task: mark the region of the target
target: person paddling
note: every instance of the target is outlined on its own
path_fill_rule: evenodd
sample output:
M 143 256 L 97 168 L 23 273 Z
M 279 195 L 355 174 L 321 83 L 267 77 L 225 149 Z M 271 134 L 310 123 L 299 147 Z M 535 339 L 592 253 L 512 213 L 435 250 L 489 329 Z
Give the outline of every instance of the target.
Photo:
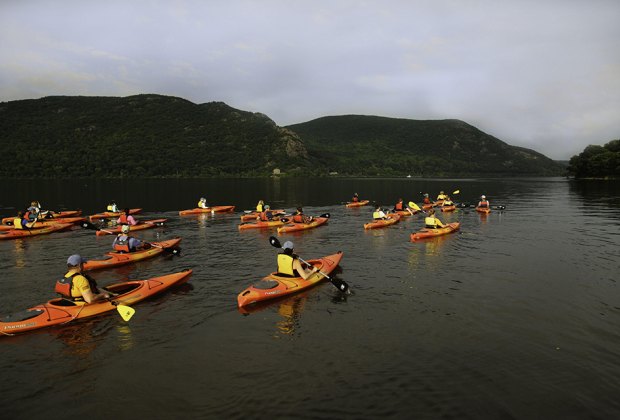
M 110 298 L 112 294 L 105 292 L 99 292 L 97 285 L 94 279 L 87 275 L 82 273 L 83 263 L 86 262 L 79 254 L 74 254 L 69 257 L 67 261 L 68 271 L 64 276 L 56 282 L 55 291 L 65 298 L 69 300 L 78 302 L 82 301 L 88 304 Z
M 205 209 L 210 207 L 207 205 L 206 198 L 202 197 L 201 197 L 197 204 L 198 208 L 200 208 Z
M 256 206 L 256 212 L 259 213 L 263 212 L 265 208 L 265 204 L 263 199 L 259 200 Z
M 373 213 L 373 219 L 376 220 L 384 220 L 388 218 L 381 208 L 380 205 L 377 205 L 374 212 Z
M 107 206 L 107 211 L 110 212 L 118 213 L 120 210 L 118 206 L 115 201 L 116 200 L 112 200 Z
M 480 200 L 477 206 L 479 208 L 490 208 L 490 204 L 485 195 L 482 195 Z
M 435 210 L 431 209 L 428 214 L 425 218 L 425 224 L 426 228 L 433 229 L 442 228 L 446 226 L 435 216 Z
M 352 202 L 355 203 L 360 202 L 358 193 L 354 193 L 353 197 L 352 198 Z
M 123 253 L 123 252 L 127 253 L 134 252 L 139 249 L 148 249 L 149 245 L 134 237 L 129 236 L 130 226 L 124 223 L 121 228 L 121 233 L 117 235 L 113 242 L 112 246 L 115 251 Z
M 138 222 L 130 213 L 130 209 L 126 208 L 117 220 L 117 224 L 128 225 L 129 225 L 133 226 L 138 224 Z
M 306 270 L 303 266 L 297 255 L 293 253 L 294 245 L 291 241 L 286 241 L 282 248 L 283 252 L 278 254 L 277 258 L 278 274 L 280 276 L 295 277 L 301 277 L 305 280 L 314 273 L 318 271 L 318 267 L 314 267 L 310 270 Z
M 307 224 L 312 222 L 313 218 L 312 216 L 308 216 L 304 215 L 302 207 L 297 207 L 296 211 L 293 216 L 292 219 L 293 223 L 302 223 Z

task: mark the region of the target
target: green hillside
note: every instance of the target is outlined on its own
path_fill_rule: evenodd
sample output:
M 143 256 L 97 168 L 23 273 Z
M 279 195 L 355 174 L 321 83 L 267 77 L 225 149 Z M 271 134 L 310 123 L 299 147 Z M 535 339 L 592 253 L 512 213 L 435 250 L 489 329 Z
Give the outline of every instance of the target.
M 0 177 L 53 177 L 57 178 L 80 177 L 170 177 L 253 176 L 270 174 L 276 167 L 287 173 L 306 173 L 312 167 L 304 145 L 294 133 L 277 126 L 266 115 L 240 111 L 218 102 L 197 105 L 182 99 L 157 95 L 138 95 L 123 98 L 113 97 L 48 97 L 40 99 L 5 102 L 0 104 L 0 146 L 11 155 L 0 168 Z
M 443 176 L 483 175 L 559 175 L 563 173 L 562 166 L 541 154 L 528 149 L 511 146 L 460 120 L 416 120 L 354 115 L 325 117 L 287 127 L 300 135 L 310 153 L 331 171 L 341 174 L 362 175 L 402 175 Z

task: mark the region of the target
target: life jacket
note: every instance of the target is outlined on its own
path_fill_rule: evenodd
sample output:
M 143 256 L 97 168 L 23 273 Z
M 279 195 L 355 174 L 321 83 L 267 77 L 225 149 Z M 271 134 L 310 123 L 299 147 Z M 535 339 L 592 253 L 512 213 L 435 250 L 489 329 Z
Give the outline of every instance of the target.
M 359 198 L 356 196 L 355 195 L 352 199 L 352 202 L 359 202 Z
M 128 219 L 128 215 L 126 213 L 122 213 L 124 214 L 121 214 L 118 220 L 118 223 L 123 224 L 129 224 Z
M 18 217 L 16 217 L 13 221 L 14 229 L 24 229 L 22 222 L 23 219 L 21 219 Z
M 403 204 L 402 202 L 398 202 L 395 206 L 394 208 L 398 211 L 402 211 L 403 209 Z
M 259 216 L 261 221 L 271 221 L 273 218 L 273 213 L 269 210 L 261 212 Z
M 300 213 L 298 214 L 293 215 L 292 219 L 294 223 L 305 223 L 303 214 Z
M 453 204 L 453 202 L 449 200 L 444 200 L 442 206 L 452 206 Z
M 436 228 L 437 226 L 437 219 L 434 217 L 425 217 L 425 224 L 427 228 Z
M 431 202 L 429 198 L 427 197 L 426 196 L 423 200 L 423 203 L 426 204 L 431 204 Z
M 72 296 L 73 278 L 78 275 L 83 275 L 87 279 L 92 293 L 95 294 L 99 293 L 95 280 L 88 276 L 77 272 L 68 277 L 63 277 L 56 282 L 55 288 L 55 292 L 59 294 L 63 297 L 75 301 L 81 301 L 84 299 L 80 296 L 76 297 Z
M 373 219 L 383 219 L 384 215 L 383 216 L 382 211 L 376 211 L 374 212 L 373 213 Z
M 129 246 L 129 238 L 130 237 L 125 234 L 119 234 L 113 246 L 114 250 L 121 252 L 127 253 L 131 252 L 131 250 Z
M 483 208 L 488 208 L 489 206 L 489 202 L 485 200 L 486 201 L 481 201 L 478 206 L 478 207 Z
M 293 269 L 293 264 L 295 257 L 294 255 L 290 255 L 285 253 L 280 253 L 277 258 L 278 266 L 278 275 L 284 275 L 292 277 L 300 277 L 296 270 Z
M 256 209 L 257 212 L 262 212 L 264 211 L 264 207 L 263 204 L 257 204 Z
M 114 212 L 114 206 L 111 204 L 110 203 L 107 207 L 107 211 L 112 212 Z

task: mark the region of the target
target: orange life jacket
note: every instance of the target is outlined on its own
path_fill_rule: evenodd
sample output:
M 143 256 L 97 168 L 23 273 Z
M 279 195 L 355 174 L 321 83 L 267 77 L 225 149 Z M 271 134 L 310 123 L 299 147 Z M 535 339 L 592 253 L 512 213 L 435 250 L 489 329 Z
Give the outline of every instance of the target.
M 486 201 L 481 201 L 478 206 L 478 207 L 483 208 L 488 208 L 489 206 L 489 202 L 485 200 Z
M 77 272 L 68 277 L 64 277 L 56 281 L 55 292 L 59 294 L 63 297 L 70 300 L 79 301 L 84 299 L 81 296 L 77 297 L 72 296 L 71 292 L 73 285 L 72 281 L 74 277 L 81 274 L 88 280 L 91 291 L 94 295 L 95 294 L 99 293 L 95 280 L 86 275 Z
M 403 209 L 403 204 L 402 202 L 398 202 L 395 206 L 395 210 L 400 211 L 404 210 Z
M 119 234 L 115 243 L 113 247 L 115 251 L 128 253 L 131 251 L 129 247 L 129 236 L 128 236 L 124 234 Z
M 294 223 L 305 223 L 303 214 L 296 214 L 294 215 L 293 215 L 292 219 Z
M 119 220 L 120 224 L 129 224 L 128 221 L 128 215 L 125 213 L 124 213 L 120 215 Z

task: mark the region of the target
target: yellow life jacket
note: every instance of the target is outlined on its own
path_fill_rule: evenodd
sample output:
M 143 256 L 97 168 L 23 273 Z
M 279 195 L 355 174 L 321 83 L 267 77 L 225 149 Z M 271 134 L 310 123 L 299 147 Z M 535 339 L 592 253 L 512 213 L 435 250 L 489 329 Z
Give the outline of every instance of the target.
M 381 213 L 383 212 L 380 211 L 377 211 L 373 212 L 373 219 L 382 219 L 384 217 Z
M 262 212 L 264 211 L 264 207 L 263 204 L 257 204 L 256 209 L 257 212 Z
M 425 219 L 425 223 L 426 227 L 430 227 L 435 228 L 437 227 L 437 219 L 434 217 L 426 217 Z
M 110 203 L 107 207 L 107 211 L 113 212 L 114 211 L 113 209 L 113 205 L 111 204 Z
M 22 220 L 21 218 L 15 218 L 13 221 L 14 228 L 17 229 L 23 229 Z
M 278 273 L 288 275 L 294 277 L 298 276 L 293 267 L 294 258 L 290 255 L 282 253 L 280 253 L 277 258 L 278 268 Z

